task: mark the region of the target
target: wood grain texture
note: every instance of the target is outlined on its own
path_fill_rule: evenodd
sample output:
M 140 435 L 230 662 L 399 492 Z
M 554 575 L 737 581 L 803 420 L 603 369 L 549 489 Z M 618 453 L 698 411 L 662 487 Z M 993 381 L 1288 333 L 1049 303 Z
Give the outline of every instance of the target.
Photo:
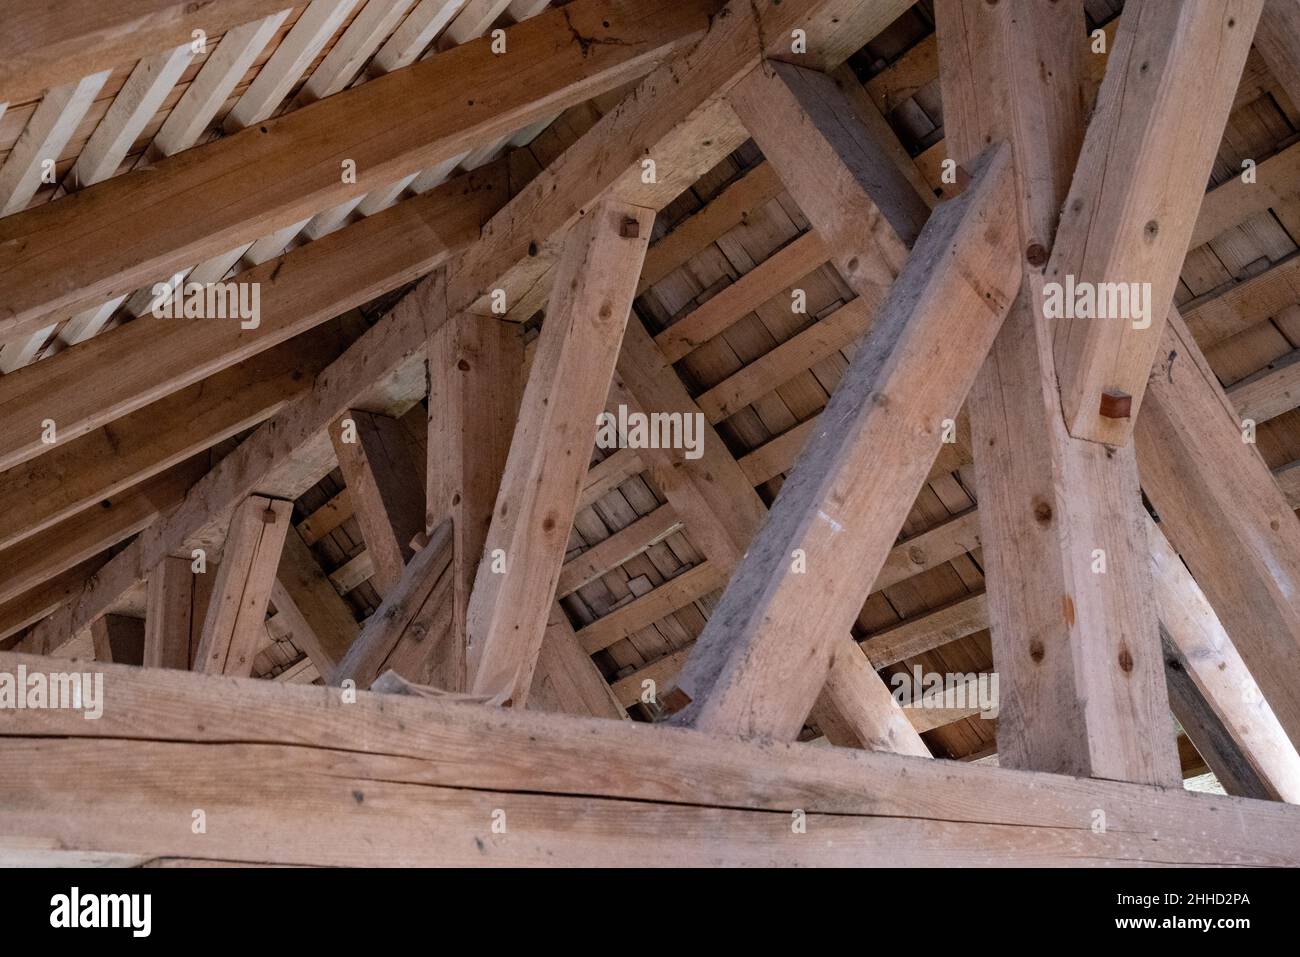
M 103 665 L 114 703 L 97 722 L 68 711 L 23 710 L 0 724 L 0 855 L 6 863 L 144 862 L 164 857 L 291 864 L 606 864 L 633 856 L 676 864 L 981 864 L 1210 863 L 1296 865 L 1300 858 L 1296 807 L 1273 803 L 862 751 L 778 743 L 749 744 L 689 731 L 627 722 L 480 708 L 403 696 L 359 693 L 355 704 L 340 704 L 338 690 Z M 209 833 L 194 836 L 187 823 L 196 804 L 208 810 Z M 4 653 L 0 667 L 40 669 L 41 659 Z M 793 809 L 807 814 L 807 835 L 791 833 Z M 507 812 L 507 834 L 491 831 L 495 808 Z M 1095 808 L 1106 809 L 1107 828 L 1093 829 Z
M 1017 238 L 1010 149 L 992 151 L 975 184 L 961 197 L 937 209 L 820 419 L 818 428 L 700 638 L 677 683 L 692 703 L 676 720 L 717 732 L 794 737 L 828 674 L 835 639 L 849 631 L 941 446 L 941 420 L 955 415 L 1021 281 L 1014 253 Z M 955 337 L 967 345 L 961 352 L 942 348 Z M 793 560 L 806 560 L 806 574 L 792 573 Z M 825 233 L 833 233 L 833 223 L 813 223 Z
M 615 201 L 604 201 L 591 210 L 570 235 L 556 270 L 556 288 L 522 398 L 519 415 L 467 611 L 468 658 L 472 692 L 524 704 L 561 569 L 565 549 L 595 439 L 595 423 L 605 404 L 654 218 L 654 211 Z

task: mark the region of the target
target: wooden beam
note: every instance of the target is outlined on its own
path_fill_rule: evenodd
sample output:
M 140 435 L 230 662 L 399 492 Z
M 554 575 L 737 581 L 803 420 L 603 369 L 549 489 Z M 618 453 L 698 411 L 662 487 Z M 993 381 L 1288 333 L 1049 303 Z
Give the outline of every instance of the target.
M 1040 267 L 1057 231 L 1057 219 L 1083 139 L 1085 74 L 1079 38 L 1085 35 L 1083 12 L 1078 6 L 1009 0 L 1001 5 L 951 4 L 936 11 L 949 149 L 959 164 L 973 160 L 990 138 L 1011 140 L 1019 176 L 1014 201 L 1022 231 L 1016 255 L 1026 280 L 969 397 L 993 658 L 1000 675 L 999 762 L 1008 767 L 1168 784 L 1178 781 L 1155 606 L 1152 596 L 1137 471 L 1132 450 L 1113 450 L 1069 435 L 1063 417 L 1052 352 L 1055 323 L 1044 313 Z M 1055 69 L 1041 73 L 1036 64 L 1051 62 Z
M 836 638 L 848 632 L 941 446 L 942 420 L 955 416 L 1018 288 L 1010 149 L 992 150 L 975 183 L 960 197 L 936 209 L 820 420 L 821 425 L 717 607 L 677 682 L 689 706 L 676 720 L 718 732 L 795 737 L 829 672 Z M 850 285 L 862 296 L 878 296 L 892 282 L 887 263 L 898 260 L 881 213 L 871 214 L 858 172 L 868 156 L 859 137 L 822 138 L 832 114 L 852 125 L 827 78 L 804 77 L 778 65 L 771 73 L 756 70 L 737 90 L 733 103 L 805 212 L 833 249 Z M 824 97 L 830 113 L 802 109 L 810 95 Z M 960 353 L 939 346 L 955 337 L 967 345 Z M 806 563 L 807 575 L 792 573 L 794 562 Z M 786 136 L 790 123 L 802 131 L 799 137 Z
M 988 627 L 988 611 L 985 593 L 976 593 L 873 633 L 861 643 L 861 648 L 873 667 L 878 670 L 925 653 L 948 643 L 978 632 Z
M 281 588 L 286 596 L 296 606 L 306 625 L 307 646 L 295 640 L 296 645 L 309 656 L 321 674 L 327 674 L 338 664 L 358 634 L 359 626 L 346 603 L 333 588 L 298 529 L 290 529 L 286 533 L 272 597 L 278 608 L 280 603 L 276 599 Z
M 417 458 L 402 425 L 395 418 L 376 415 L 359 410 L 349 410 L 330 427 L 330 435 L 373 568 L 373 585 L 381 597 L 395 586 L 413 550 L 412 543 L 425 527 L 425 505 L 422 470 L 425 463 Z
M 676 362 L 779 293 L 792 286 L 830 258 L 830 251 L 814 229 L 803 234 L 775 253 L 760 266 L 752 270 L 656 336 L 656 341 L 670 362 Z
M 122 0 L 106 3 L 101 0 L 73 0 L 56 8 L 36 0 L 17 0 L 6 6 L 6 30 L 0 42 L 0 101 L 18 102 L 38 98 L 44 90 L 100 70 L 118 67 L 164 48 L 193 41 L 193 30 L 201 30 L 211 37 L 219 37 L 230 28 L 282 10 L 282 0 L 219 0 L 197 6 L 187 0 Z
M 330 326 L 276 347 L 79 437 L 59 441 L 40 458 L 0 473 L 0 499 L 12 504 L 0 512 L 0 549 L 36 534 L 77 513 L 118 497 L 124 491 L 269 418 L 290 400 L 310 390 L 316 374 L 341 352 L 346 341 Z
M 190 560 L 168 556 L 149 573 L 146 602 L 143 665 L 147 667 L 190 670 L 198 643 L 215 574 L 200 577 L 194 574 Z
M 654 211 L 609 200 L 598 205 L 573 229 L 556 270 L 556 288 L 522 400 L 520 413 L 467 612 L 469 671 L 473 693 L 524 705 L 595 438 L 594 424 L 605 403 L 654 218 Z
M 150 169 L 116 177 L 79 194 L 77 203 L 52 202 L 0 222 L 0 242 L 17 251 L 0 264 L 7 299 L 0 320 L 0 340 L 58 314 L 69 314 L 140 288 L 244 242 L 249 242 L 441 161 L 635 79 L 700 37 L 717 5 L 713 0 L 577 0 L 508 29 L 507 54 L 498 56 L 487 43 L 468 43 L 332 96 L 310 110 L 296 110 L 160 161 Z M 141 217 L 142 210 L 167 208 L 183 202 L 189 215 Z M 344 160 L 355 162 L 355 183 L 339 173 Z M 318 149 L 323 137 L 331 143 L 329 152 Z M 452 100 L 445 96 L 449 87 L 461 92 Z
M 711 591 L 734 571 L 768 516 L 766 507 L 716 431 L 710 425 L 659 348 L 639 323 L 629 323 L 618 368 L 619 384 L 643 410 L 702 420 L 700 458 L 688 459 L 680 449 L 645 449 L 638 452 L 647 458 L 653 480 L 689 528 L 691 540 L 709 559 L 705 564 L 677 577 L 634 603 L 646 607 L 663 588 L 681 588 L 685 577 L 715 576 L 706 583 Z M 862 747 L 886 746 L 901 753 L 929 756 L 929 750 L 903 717 L 898 705 L 875 674 L 870 685 L 856 658 L 836 652 L 823 694 L 813 709 L 814 718 L 825 727 L 843 731 L 836 740 Z M 685 656 L 684 650 L 648 666 L 658 685 L 668 688 Z M 632 604 L 588 628 L 608 628 L 619 623 L 636 624 Z M 639 683 L 646 675 L 639 673 L 633 698 L 640 694 Z M 852 642 L 846 631 L 842 645 Z
M 1208 178 L 1264 0 L 1179 4 L 1143 1 L 1125 7 L 1045 272 L 1046 281 L 1061 285 L 1062 299 L 1081 284 L 1097 293 L 1115 282 L 1140 294 L 1145 310 L 1127 309 L 1124 315 L 1068 315 L 1055 319 L 1054 351 L 1064 414 L 1071 435 L 1113 445 L 1126 444 L 1140 406 Z M 1107 394 L 1128 396 L 1132 404 L 1126 416 L 1107 411 L 1102 400 Z
M 1300 97 L 1300 8 L 1287 0 L 1265 0 L 1253 38 L 1256 49 L 1294 105 Z
M 1237 413 L 1176 310 L 1170 310 L 1160 349 L 1161 359 L 1151 377 L 1148 401 L 1135 433 L 1142 487 L 1161 520 L 1161 528 L 1186 562 L 1293 745 L 1300 745 L 1300 614 L 1293 597 L 1300 592 L 1300 521 L 1253 444 L 1245 442 Z
M 199 455 L 100 503 L 99 508 L 79 512 L 34 536 L 26 538 L 0 552 L 0 601 L 8 600 L 136 534 L 181 502 L 189 490 L 207 471 L 207 456 Z
M 11 600 L 0 605 L 0 642 L 8 639 L 52 613 L 64 603 L 82 592 L 86 582 L 108 561 L 107 555 L 101 554 L 67 571 L 37 587 Z
M 682 523 L 670 505 L 663 505 L 628 525 L 564 563 L 557 585 L 557 597 L 564 597 L 615 569 L 631 558 L 681 530 Z
M 826 737 L 836 746 L 888 752 L 926 758 L 932 757 L 929 748 L 920 737 L 908 710 L 901 707 L 866 656 L 850 642 L 837 641 L 832 648 L 833 658 L 825 684 L 810 713 Z
M 452 551 L 451 522 L 445 521 L 431 534 L 429 542 L 411 558 L 397 587 L 384 596 L 380 606 L 366 621 L 359 634 L 335 669 L 328 673 L 328 683 L 337 687 L 350 680 L 359 688 L 368 688 L 383 673 L 390 670 L 417 684 L 445 687 L 449 672 L 453 677 L 463 665 L 459 642 L 450 640 L 452 583 L 449 571 Z
M 558 602 L 553 605 L 541 646 L 528 700 L 529 709 L 579 715 L 627 720 L 628 716 L 607 682 L 578 641 L 565 611 Z
M 1202 591 L 1159 527 L 1148 519 L 1147 528 L 1156 600 L 1159 607 L 1170 699 L 1175 715 L 1214 769 L 1230 793 L 1300 804 L 1300 758 Z
M 744 221 L 765 204 L 780 195 L 784 188 L 770 164 L 763 162 L 751 169 L 712 199 L 704 208 L 680 223 L 649 248 L 638 286 L 638 296 L 710 246 L 721 236 Z
M 236 511 L 232 519 L 231 531 L 214 584 L 213 596 L 203 625 L 200 641 L 194 657 L 195 670 L 210 674 L 228 674 L 244 676 L 251 674 L 254 655 L 265 629 L 266 613 L 285 535 L 290 523 L 293 504 L 251 495 Z
M 233 320 L 184 321 L 152 318 L 126 324 L 0 379 L 0 401 L 10 425 L 0 437 L 0 467 L 7 468 L 52 449 L 42 441 L 44 420 L 54 420 L 59 442 L 66 442 L 288 340 L 427 273 L 478 238 L 481 221 L 504 199 L 503 169 L 495 167 L 463 176 L 435 191 L 392 208 L 234 277 L 234 281 L 258 285 L 261 313 L 257 328 L 243 329 Z
M 1188 302 L 1180 311 L 1185 323 L 1202 349 L 1207 350 L 1232 336 L 1258 325 L 1300 302 L 1300 255 L 1292 254 L 1259 273 L 1243 280 L 1226 284 Z
M 355 704 L 339 707 L 335 693 L 312 687 L 103 665 L 115 704 L 95 722 L 72 710 L 23 709 L 0 724 L 0 858 L 6 864 L 137 863 L 168 859 L 307 865 L 420 864 L 591 864 L 619 859 L 647 841 L 676 864 L 975 864 L 1212 863 L 1296 866 L 1300 861 L 1300 811 L 1288 805 L 949 762 L 920 761 L 897 755 L 780 743 L 753 744 L 640 723 L 486 709 L 407 696 L 359 693 Z M 208 811 L 207 834 L 162 822 L 186 820 L 195 805 Z M 41 658 L 0 654 L 0 669 L 49 667 Z M 493 832 L 494 808 L 507 814 L 506 834 Z M 791 832 L 794 810 L 805 812 L 806 834 Z M 1095 826 L 1096 808 L 1105 808 L 1105 828 Z M 250 748 L 265 759 L 249 763 Z
M 469 602 L 515 430 L 523 388 L 524 353 L 522 331 L 518 325 L 462 313 L 442 325 L 429 340 L 428 463 L 425 527 L 430 531 L 449 516 L 453 524 L 453 636 L 455 662 L 449 665 L 447 690 L 467 691 L 468 676 L 464 645 Z

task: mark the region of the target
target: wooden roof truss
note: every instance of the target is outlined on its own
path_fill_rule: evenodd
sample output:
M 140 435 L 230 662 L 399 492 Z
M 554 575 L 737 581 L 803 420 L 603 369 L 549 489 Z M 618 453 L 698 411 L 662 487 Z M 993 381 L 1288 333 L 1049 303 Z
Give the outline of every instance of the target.
M 1254 116 L 1300 121 L 1300 14 L 1289 0 L 1131 1 L 1099 27 L 1107 3 L 947 2 L 911 9 L 911 0 L 389 0 L 68 2 L 15 4 L 0 55 L 0 381 L 0 672 L 58 670 L 69 657 L 94 657 L 108 695 L 100 721 L 62 710 L 0 710 L 0 859 L 7 863 L 613 864 L 1300 863 L 1300 430 L 1294 360 L 1300 144 L 1224 173 L 1221 154 Z M 157 288 L 225 282 L 257 286 L 261 311 L 254 323 L 153 319 Z M 890 689 L 912 667 L 998 678 L 997 734 L 966 699 L 904 708 Z M 604 410 L 701 422 L 698 445 L 595 448 L 593 425 Z M 1059 285 L 1136 283 L 1150 308 L 1131 322 L 1050 316 Z M 849 57 L 893 44 L 892 62 L 863 84 Z M 1226 796 L 1185 793 L 1188 767 L 1213 771 Z M 1268 249 L 1250 269 L 1226 268 L 1250 241 Z M 904 145 L 940 96 L 944 121 Z

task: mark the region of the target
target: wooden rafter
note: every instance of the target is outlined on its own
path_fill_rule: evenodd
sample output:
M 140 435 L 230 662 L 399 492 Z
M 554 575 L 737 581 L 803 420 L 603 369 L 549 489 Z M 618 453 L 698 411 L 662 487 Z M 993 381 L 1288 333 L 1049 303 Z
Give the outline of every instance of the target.
M 5 315 L 0 317 L 0 340 L 51 323 L 51 313 L 67 314 L 135 290 L 236 245 L 297 222 L 319 210 L 459 154 L 488 136 L 511 133 L 540 117 L 627 83 L 700 36 L 714 4 L 708 0 L 633 2 L 626 0 L 578 0 L 509 29 L 510 57 L 497 57 L 487 44 L 466 44 L 342 93 L 313 109 L 296 111 L 161 161 L 149 173 L 117 177 L 84 192 L 77 204 L 52 203 L 0 221 L 0 242 L 15 242 L 21 252 L 0 262 L 0 274 L 7 290 Z M 176 196 L 204 204 L 203 209 L 187 204 L 188 215 L 138 219 L 143 208 L 165 209 Z M 317 148 L 323 137 L 335 143 L 342 130 L 347 136 L 326 157 Z M 355 162 L 356 177 L 343 176 L 343 161 Z M 448 87 L 464 90 L 464 97 L 446 98 Z M 527 76 L 520 64 L 537 69 L 536 77 Z M 105 243 L 96 237 L 119 236 L 119 242 Z

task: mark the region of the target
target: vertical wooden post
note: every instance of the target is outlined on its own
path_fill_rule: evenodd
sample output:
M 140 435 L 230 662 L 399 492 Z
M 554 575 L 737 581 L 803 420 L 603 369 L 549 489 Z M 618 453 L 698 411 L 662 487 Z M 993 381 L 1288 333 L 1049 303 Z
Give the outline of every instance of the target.
M 292 503 L 251 495 L 235 510 L 220 567 L 215 578 L 213 596 L 204 621 L 201 639 L 195 657 L 195 670 L 205 673 L 248 676 L 251 672 L 255 650 L 265 634 L 265 617 L 285 535 L 290 523 Z
M 597 416 L 603 409 L 653 224 L 654 211 L 605 199 L 571 230 L 555 272 L 554 291 L 530 374 L 467 613 L 469 669 L 472 691 L 522 706 L 528 693 L 595 436 Z

